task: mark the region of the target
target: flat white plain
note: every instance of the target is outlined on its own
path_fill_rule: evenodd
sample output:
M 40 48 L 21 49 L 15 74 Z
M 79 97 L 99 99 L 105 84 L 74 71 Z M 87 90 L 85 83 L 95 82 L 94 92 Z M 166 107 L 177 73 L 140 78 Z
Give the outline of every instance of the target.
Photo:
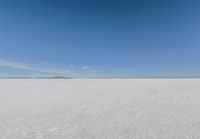
M 2 80 L 0 82 L 0 139 L 200 139 L 200 79 L 72 79 L 68 80 L 28 79 L 12 79 Z

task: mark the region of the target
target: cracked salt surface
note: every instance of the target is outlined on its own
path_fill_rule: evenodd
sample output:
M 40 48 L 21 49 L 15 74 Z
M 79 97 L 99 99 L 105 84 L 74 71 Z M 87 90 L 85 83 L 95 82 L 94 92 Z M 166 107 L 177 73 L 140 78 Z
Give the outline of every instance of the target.
M 172 139 L 200 139 L 200 80 L 196 79 L 84 79 L 62 80 L 23 80 L 0 80 L 0 139 Z

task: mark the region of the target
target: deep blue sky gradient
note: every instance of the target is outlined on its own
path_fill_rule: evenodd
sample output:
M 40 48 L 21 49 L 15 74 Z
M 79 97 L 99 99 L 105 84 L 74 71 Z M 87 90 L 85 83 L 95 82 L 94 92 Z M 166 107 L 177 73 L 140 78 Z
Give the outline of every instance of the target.
M 0 3 L 0 60 L 29 65 L 33 67 L 52 69 L 69 69 L 69 64 L 73 64 L 73 68 L 70 69 L 83 76 L 122 77 L 200 77 L 200 2 L 196 0 L 14 0 L 2 0 Z M 16 69 L 13 67 L 8 67 L 0 66 L 0 76 L 40 76 L 45 74 L 49 74 L 23 69 Z M 84 66 L 89 66 L 92 70 L 99 71 L 91 74 L 91 70 L 84 71 Z

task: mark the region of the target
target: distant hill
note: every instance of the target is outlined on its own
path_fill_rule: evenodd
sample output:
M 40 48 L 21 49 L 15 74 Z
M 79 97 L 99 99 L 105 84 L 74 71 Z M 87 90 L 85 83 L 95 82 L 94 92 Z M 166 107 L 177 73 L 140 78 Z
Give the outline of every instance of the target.
M 0 79 L 74 79 L 72 77 L 58 76 L 55 76 L 51 77 L 0 77 Z
M 59 76 L 56 76 L 52 77 L 48 77 L 48 79 L 72 79 L 72 77 Z

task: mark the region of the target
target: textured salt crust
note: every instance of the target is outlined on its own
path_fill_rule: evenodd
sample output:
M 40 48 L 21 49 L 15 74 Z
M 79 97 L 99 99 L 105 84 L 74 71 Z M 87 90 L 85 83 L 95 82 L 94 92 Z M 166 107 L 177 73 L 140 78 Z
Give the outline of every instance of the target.
M 196 79 L 90 79 L 54 80 L 23 80 L 0 80 L 0 139 L 200 139 L 200 80 Z

